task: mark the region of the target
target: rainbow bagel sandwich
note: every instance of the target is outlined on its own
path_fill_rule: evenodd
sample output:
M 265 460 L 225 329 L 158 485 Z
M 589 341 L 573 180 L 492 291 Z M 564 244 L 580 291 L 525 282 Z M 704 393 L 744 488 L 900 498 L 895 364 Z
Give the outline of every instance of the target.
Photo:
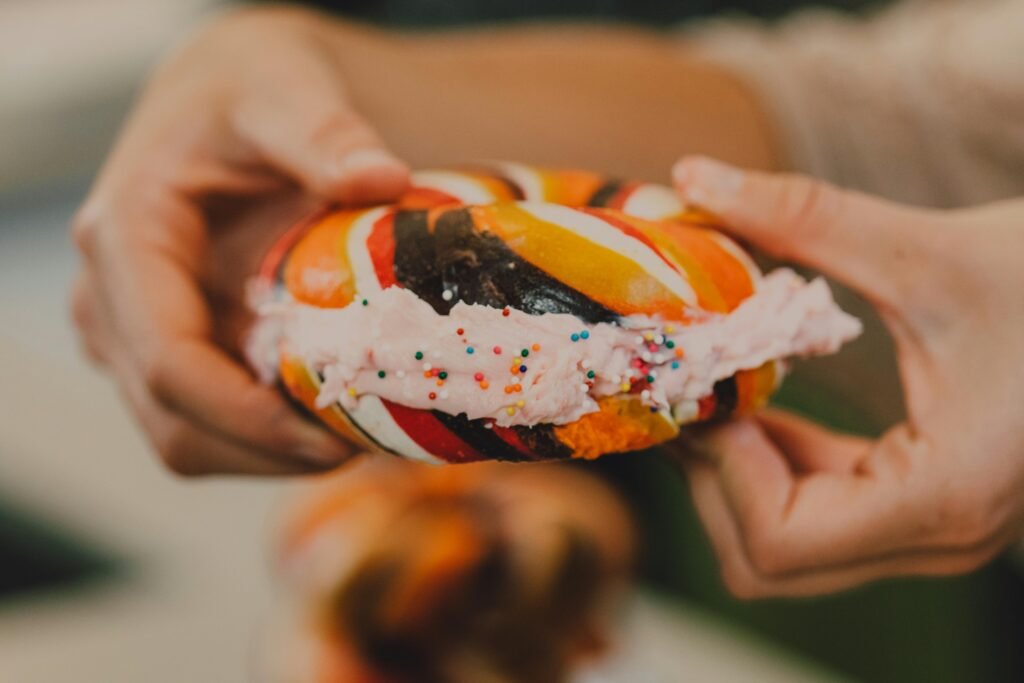
M 546 170 L 508 164 L 485 169 L 416 172 L 412 188 L 394 205 L 359 210 L 327 209 L 288 231 L 266 257 L 257 279 L 259 318 L 248 342 L 249 359 L 265 379 L 279 378 L 289 393 L 341 436 L 372 448 L 423 461 L 458 463 L 490 459 L 517 461 L 582 458 L 643 449 L 672 439 L 684 424 L 749 412 L 763 405 L 780 382 L 786 358 L 833 352 L 860 332 L 860 323 L 838 309 L 824 280 L 808 282 L 786 268 L 763 275 L 740 247 L 715 229 L 710 217 L 686 209 L 669 188 L 649 184 L 612 181 L 591 172 Z

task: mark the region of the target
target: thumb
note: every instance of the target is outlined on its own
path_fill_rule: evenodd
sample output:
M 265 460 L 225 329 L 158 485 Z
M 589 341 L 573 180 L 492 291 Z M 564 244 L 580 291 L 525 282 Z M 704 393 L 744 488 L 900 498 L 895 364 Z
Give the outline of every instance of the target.
M 683 200 L 709 211 L 723 221 L 725 230 L 776 257 L 810 266 L 835 277 L 878 304 L 897 304 L 902 293 L 895 291 L 898 281 L 920 260 L 922 243 L 921 231 L 926 212 L 838 188 L 807 177 L 746 171 L 703 157 L 685 157 L 673 169 L 674 183 Z
M 237 133 L 272 166 L 289 176 L 309 192 L 346 204 L 369 204 L 394 200 L 409 186 L 409 167 L 389 151 L 371 126 L 350 107 L 339 87 L 329 83 L 305 84 L 288 94 L 278 93 L 273 99 L 257 95 L 239 103 L 234 120 Z

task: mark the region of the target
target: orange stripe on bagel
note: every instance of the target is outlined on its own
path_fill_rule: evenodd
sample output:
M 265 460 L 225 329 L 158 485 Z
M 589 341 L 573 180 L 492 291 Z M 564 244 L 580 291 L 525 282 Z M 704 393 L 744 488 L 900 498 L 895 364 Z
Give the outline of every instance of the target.
M 439 206 L 455 204 L 460 203 L 460 200 L 456 197 L 437 189 L 426 187 L 415 187 L 404 193 L 397 203 L 397 208 L 407 210 L 427 209 Z
M 345 239 L 353 222 L 362 211 L 332 211 L 311 227 L 289 254 L 284 270 L 284 283 L 289 292 L 297 301 L 324 308 L 336 308 L 345 306 L 353 300 L 355 287 L 345 245 Z
M 543 200 L 572 207 L 584 206 L 590 198 L 606 181 L 604 177 L 592 172 L 572 170 L 537 170 L 544 192 Z
M 688 249 L 682 247 L 671 235 L 667 234 L 660 223 L 642 219 L 610 209 L 602 209 L 608 223 L 639 234 L 656 248 L 659 254 L 676 269 L 683 273 L 696 293 L 699 305 L 703 310 L 715 312 L 725 312 L 729 310 L 728 304 L 712 274 L 701 259 Z
M 663 316 L 666 320 L 682 320 L 685 302 L 634 260 L 557 224 L 542 220 L 513 203 L 470 207 L 471 216 L 478 230 L 491 232 L 503 240 L 514 252 L 552 277 L 622 315 L 643 314 Z
M 776 361 L 767 362 L 758 368 L 737 372 L 735 376 L 737 391 L 737 406 L 735 412 L 740 415 L 752 412 L 764 406 L 776 387 Z
M 572 449 L 574 458 L 593 459 L 608 453 L 625 452 L 648 448 L 672 439 L 678 434 L 679 429 L 675 422 L 660 412 L 653 412 L 636 397 L 607 396 L 598 400 L 599 410 L 582 416 L 577 421 L 556 427 L 555 434 L 559 441 Z
M 700 300 L 700 305 L 707 310 L 715 312 L 730 312 L 754 292 L 754 283 L 745 264 L 719 244 L 710 228 L 701 227 L 674 222 L 644 220 L 618 212 L 612 212 L 617 218 L 628 223 L 641 232 L 657 245 L 658 249 L 684 269 Z

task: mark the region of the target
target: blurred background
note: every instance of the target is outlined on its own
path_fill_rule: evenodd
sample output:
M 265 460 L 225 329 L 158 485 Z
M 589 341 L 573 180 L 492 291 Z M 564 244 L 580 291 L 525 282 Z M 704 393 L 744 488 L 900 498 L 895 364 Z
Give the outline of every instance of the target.
M 66 296 L 76 261 L 66 235 L 68 221 L 100 164 L 140 83 L 157 58 L 223 3 L 207 0 L 6 0 L 0 4 L 0 343 L 0 681 L 253 681 L 274 598 L 268 550 L 279 500 L 295 482 L 220 479 L 183 482 L 159 467 L 122 407 L 112 386 L 80 360 L 66 314 Z M 678 474 L 652 454 L 603 460 L 598 466 L 633 502 L 644 533 L 642 586 L 629 601 L 621 644 L 607 662 L 581 675 L 583 681 L 929 681 L 1024 681 L 1024 579 L 1010 556 L 971 576 L 939 580 L 900 580 L 825 599 L 740 603 L 726 595 Z M 584 17 L 662 26 L 732 10 L 771 19 L 807 4 L 796 0 L 729 2 L 706 0 L 460 2 L 444 0 L 350 1 L 331 7 L 367 21 L 417 27 L 527 19 Z M 788 383 L 779 401 L 835 425 L 871 435 L 899 417 L 897 384 L 886 339 L 875 322 L 846 358 L 864 368 L 853 381 L 834 360 L 810 363 Z M 881 2 L 837 1 L 828 4 L 845 11 L 864 11 Z

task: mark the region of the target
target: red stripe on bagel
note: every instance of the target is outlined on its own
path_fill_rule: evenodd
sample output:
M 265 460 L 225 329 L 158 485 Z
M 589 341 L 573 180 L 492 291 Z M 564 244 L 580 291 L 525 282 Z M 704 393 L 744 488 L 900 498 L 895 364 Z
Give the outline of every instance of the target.
M 516 431 L 510 428 L 493 425 L 492 430 L 496 436 L 527 458 L 533 460 L 540 459 L 520 438 Z
M 381 399 L 381 401 L 399 427 L 412 439 L 426 451 L 439 458 L 452 463 L 465 463 L 485 460 L 488 459 L 453 433 L 428 411 L 407 407 Z
M 398 281 L 394 268 L 395 254 L 394 221 L 395 211 L 389 211 L 374 224 L 366 241 L 366 246 L 378 280 L 382 289 L 397 285 Z
M 716 396 L 713 392 L 699 399 L 698 400 L 698 421 L 703 421 L 707 420 L 715 414 L 718 402 Z

